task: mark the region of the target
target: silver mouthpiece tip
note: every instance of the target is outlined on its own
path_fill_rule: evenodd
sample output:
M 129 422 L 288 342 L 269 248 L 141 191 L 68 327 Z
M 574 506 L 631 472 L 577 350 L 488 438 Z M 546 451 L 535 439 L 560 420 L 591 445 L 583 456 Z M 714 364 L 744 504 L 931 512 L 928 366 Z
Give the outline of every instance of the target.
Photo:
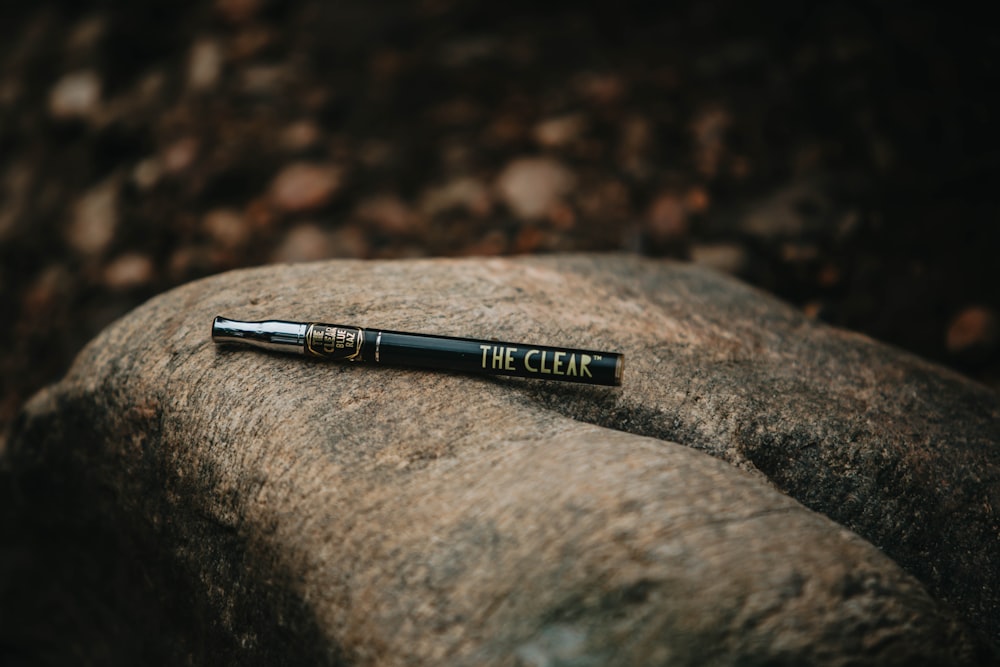
M 228 319 L 217 315 L 212 324 L 212 340 L 218 344 L 242 344 L 269 350 L 303 354 L 308 324 L 294 322 L 273 320 L 248 322 Z

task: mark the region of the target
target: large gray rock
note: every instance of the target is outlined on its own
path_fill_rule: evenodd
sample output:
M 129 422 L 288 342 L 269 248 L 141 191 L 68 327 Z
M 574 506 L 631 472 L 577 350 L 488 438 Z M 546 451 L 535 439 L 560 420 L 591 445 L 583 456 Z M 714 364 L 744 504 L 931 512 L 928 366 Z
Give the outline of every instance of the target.
M 944 370 L 855 334 L 833 330 L 738 282 L 691 266 L 607 256 L 411 262 L 333 262 L 238 271 L 200 281 L 155 298 L 105 331 L 82 353 L 64 381 L 38 395 L 23 412 L 3 464 L 18 510 L 7 518 L 19 537 L 6 569 L 19 577 L 7 585 L 24 606 L 6 632 L 30 632 L 42 617 L 67 637 L 63 651 L 128 664 L 140 661 L 411 665 L 989 664 L 996 657 L 984 636 L 1000 637 L 999 402 L 990 391 Z M 607 388 L 326 363 L 253 351 L 218 349 L 208 337 L 216 313 L 252 320 L 272 317 L 624 351 L 627 361 L 623 388 Z

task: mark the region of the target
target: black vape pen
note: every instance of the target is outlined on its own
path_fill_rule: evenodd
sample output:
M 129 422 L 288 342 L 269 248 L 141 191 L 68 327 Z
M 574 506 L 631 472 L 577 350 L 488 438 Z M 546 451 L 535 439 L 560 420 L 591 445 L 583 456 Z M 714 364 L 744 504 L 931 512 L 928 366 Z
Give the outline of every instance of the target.
M 622 383 L 623 355 L 617 353 L 410 333 L 319 323 L 304 323 L 276 320 L 247 322 L 215 317 L 211 336 L 216 343 L 239 343 L 276 351 L 289 352 L 327 359 L 489 374 L 615 386 Z

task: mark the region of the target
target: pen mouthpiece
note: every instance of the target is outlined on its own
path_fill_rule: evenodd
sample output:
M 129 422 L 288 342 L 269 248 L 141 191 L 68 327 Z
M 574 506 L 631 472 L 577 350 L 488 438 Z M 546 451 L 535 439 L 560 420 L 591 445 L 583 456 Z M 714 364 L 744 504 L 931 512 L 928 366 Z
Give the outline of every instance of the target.
M 274 351 L 299 353 L 303 354 L 308 324 L 276 320 L 258 321 L 239 321 L 217 316 L 212 324 L 212 339 L 217 344 L 242 344 Z

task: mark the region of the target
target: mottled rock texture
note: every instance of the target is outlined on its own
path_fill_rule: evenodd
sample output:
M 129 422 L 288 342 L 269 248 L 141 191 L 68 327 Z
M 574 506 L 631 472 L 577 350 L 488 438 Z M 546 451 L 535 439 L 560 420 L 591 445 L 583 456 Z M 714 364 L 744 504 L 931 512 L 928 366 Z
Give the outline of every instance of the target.
M 23 411 L 3 460 L 14 546 L 6 551 L 10 594 L 21 598 L 22 612 L 4 622 L 12 657 L 25 656 L 39 644 L 17 640 L 47 623 L 63 636 L 51 653 L 114 662 L 400 665 L 842 665 L 991 664 L 1000 625 L 1000 404 L 995 394 L 952 373 L 860 336 L 834 330 L 739 282 L 693 266 L 615 256 L 573 256 L 507 260 L 339 261 L 238 271 L 199 281 L 157 297 L 106 330 L 86 348 L 62 382 L 39 394 Z M 208 337 L 216 314 L 247 319 L 283 318 L 623 351 L 627 361 L 623 388 L 606 388 L 318 362 L 276 354 L 217 348 Z

